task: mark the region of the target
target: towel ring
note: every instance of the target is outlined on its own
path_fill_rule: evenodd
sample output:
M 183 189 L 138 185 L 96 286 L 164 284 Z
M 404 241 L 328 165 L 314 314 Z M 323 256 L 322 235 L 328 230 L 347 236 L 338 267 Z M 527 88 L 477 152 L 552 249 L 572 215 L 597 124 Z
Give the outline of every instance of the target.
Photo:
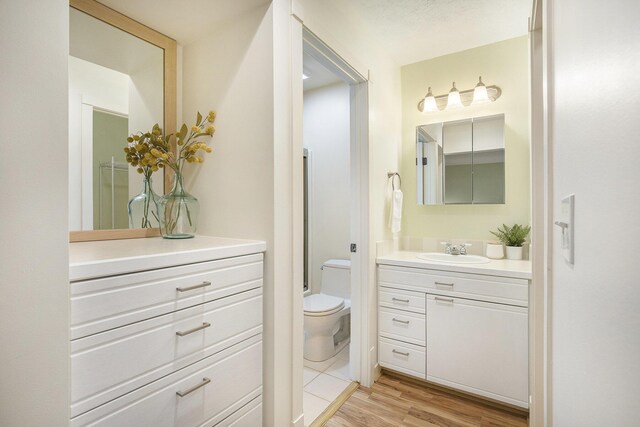
M 392 188 L 395 192 L 395 177 L 397 176 L 399 184 L 398 189 L 401 189 L 401 178 L 398 172 L 388 172 L 388 178 L 390 178 L 392 182 Z

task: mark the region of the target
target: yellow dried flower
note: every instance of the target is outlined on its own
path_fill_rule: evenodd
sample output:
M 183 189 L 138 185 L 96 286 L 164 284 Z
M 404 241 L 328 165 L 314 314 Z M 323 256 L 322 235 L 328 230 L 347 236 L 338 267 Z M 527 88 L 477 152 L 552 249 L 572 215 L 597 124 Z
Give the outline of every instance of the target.
M 193 125 L 191 129 L 192 133 L 198 133 L 200 132 L 200 128 L 196 125 Z
M 209 111 L 208 116 L 207 118 L 208 122 L 213 123 L 215 120 L 216 116 L 216 112 L 214 111 Z
M 137 172 L 140 174 L 142 174 L 144 172 L 143 168 L 137 168 Z
M 213 135 L 216 129 L 215 126 L 211 125 L 206 128 L 206 133 L 209 135 Z
M 134 141 L 138 141 L 140 140 L 140 136 L 138 135 L 133 135 L 133 139 Z

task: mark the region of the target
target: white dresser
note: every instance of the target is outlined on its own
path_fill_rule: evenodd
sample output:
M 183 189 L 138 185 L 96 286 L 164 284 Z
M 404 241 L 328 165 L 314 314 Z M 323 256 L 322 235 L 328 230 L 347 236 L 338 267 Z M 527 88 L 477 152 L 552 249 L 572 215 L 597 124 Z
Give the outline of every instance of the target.
M 76 243 L 70 244 L 71 316 L 71 426 L 145 426 L 162 427 L 221 426 L 252 427 L 262 425 L 262 290 L 264 242 L 197 236 L 186 240 L 169 240 L 158 238 Z
M 378 295 L 379 363 L 383 367 L 425 380 L 527 409 L 529 404 L 528 372 L 528 303 L 530 272 L 530 263 L 526 261 L 493 260 L 487 264 L 466 265 L 437 263 L 419 260 L 414 252 L 399 252 L 378 258 Z

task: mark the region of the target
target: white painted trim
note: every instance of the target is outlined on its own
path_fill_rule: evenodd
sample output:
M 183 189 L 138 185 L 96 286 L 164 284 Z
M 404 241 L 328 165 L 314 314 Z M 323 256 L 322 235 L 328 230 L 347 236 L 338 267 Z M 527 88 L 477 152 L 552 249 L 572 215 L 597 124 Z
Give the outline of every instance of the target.
M 529 360 L 530 372 L 529 380 L 530 386 L 530 426 L 545 426 L 550 425 L 548 382 L 548 362 L 547 357 L 549 349 L 548 320 L 549 288 L 550 282 L 549 269 L 550 265 L 551 217 L 550 211 L 551 207 L 550 156 L 548 134 L 549 109 L 548 104 L 548 62 L 547 2 L 542 0 L 534 0 L 529 34 L 530 46 L 531 88 L 531 126 L 532 236 L 531 256 L 532 262 L 532 283 L 529 296 L 530 306 L 529 312 L 530 348 Z
M 291 259 L 292 265 L 292 283 L 293 289 L 291 325 L 292 334 L 291 385 L 291 427 L 304 427 L 303 397 L 304 343 L 304 328 L 303 291 L 304 269 L 303 247 L 304 243 L 303 232 L 304 223 L 303 200 L 303 169 L 301 160 L 303 153 L 303 83 L 300 77 L 303 65 L 303 27 L 301 22 L 291 15 L 289 21 L 290 56 L 291 112 L 291 143 L 292 153 L 291 158 L 292 182 L 291 193 L 293 226 L 292 234 L 293 238 Z
M 88 104 L 83 103 L 81 106 L 81 192 L 81 230 L 93 230 L 93 135 L 93 106 Z

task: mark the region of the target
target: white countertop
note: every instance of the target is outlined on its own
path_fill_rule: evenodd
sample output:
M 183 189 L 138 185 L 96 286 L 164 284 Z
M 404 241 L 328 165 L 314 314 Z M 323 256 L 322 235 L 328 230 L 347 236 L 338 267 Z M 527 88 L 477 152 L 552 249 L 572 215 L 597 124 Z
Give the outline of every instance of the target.
M 266 251 L 266 243 L 262 241 L 236 239 L 202 236 L 196 236 L 190 239 L 164 239 L 160 237 L 72 243 L 69 245 L 70 281 L 74 281 L 154 269 L 164 267 L 207 261 L 262 252 Z
M 527 279 L 531 279 L 531 262 L 527 260 L 490 260 L 489 263 L 481 264 L 458 264 L 430 261 L 417 258 L 417 255 L 421 252 L 399 251 L 380 256 L 375 260 L 378 264 L 398 266 L 467 273 L 479 274 L 504 277 Z

